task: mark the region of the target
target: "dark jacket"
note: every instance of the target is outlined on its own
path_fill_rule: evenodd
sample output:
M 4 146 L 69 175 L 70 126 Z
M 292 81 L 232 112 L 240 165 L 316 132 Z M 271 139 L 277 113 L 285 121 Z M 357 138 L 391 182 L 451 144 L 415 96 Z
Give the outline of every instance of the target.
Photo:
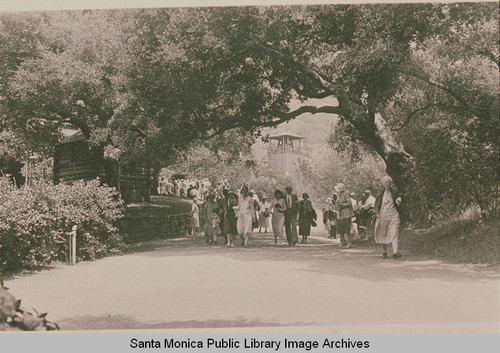
M 286 211 L 292 214 L 296 215 L 299 213 L 300 205 L 298 198 L 296 194 L 291 194 L 291 208 L 287 208 Z M 288 194 L 285 193 L 284 197 L 285 205 L 288 206 L 287 203 Z
M 299 220 L 308 220 L 308 221 L 317 219 L 317 215 L 316 212 L 312 206 L 312 204 L 310 200 L 305 201 L 303 200 L 301 201 L 300 202 L 300 207 Z

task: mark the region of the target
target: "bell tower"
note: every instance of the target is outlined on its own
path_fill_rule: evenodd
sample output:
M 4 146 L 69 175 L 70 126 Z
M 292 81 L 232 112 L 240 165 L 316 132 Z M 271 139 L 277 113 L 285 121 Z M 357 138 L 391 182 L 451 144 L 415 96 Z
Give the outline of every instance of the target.
M 296 166 L 296 162 L 301 153 L 301 141 L 304 137 L 289 133 L 281 133 L 269 137 L 270 140 L 268 148 L 268 165 L 274 172 L 285 176 L 294 173 Z

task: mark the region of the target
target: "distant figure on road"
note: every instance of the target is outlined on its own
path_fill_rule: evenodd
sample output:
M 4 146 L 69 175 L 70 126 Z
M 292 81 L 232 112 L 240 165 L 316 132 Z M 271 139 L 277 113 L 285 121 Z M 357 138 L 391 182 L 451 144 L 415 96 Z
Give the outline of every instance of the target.
M 249 196 L 255 201 L 253 201 L 254 207 L 254 213 L 253 218 L 252 229 L 258 228 L 259 226 L 260 205 L 260 202 L 258 196 L 253 189 L 249 192 Z
M 387 259 L 387 245 L 392 243 L 393 256 L 394 260 L 402 256 L 398 252 L 398 243 L 400 220 L 398 207 L 401 202 L 401 198 L 399 197 L 393 181 L 389 176 L 386 176 L 381 179 L 383 190 L 377 198 L 375 204 L 375 208 L 376 220 L 374 230 L 374 235 L 376 243 L 382 244 L 383 248 L 383 257 Z
M 351 218 L 351 222 L 350 233 L 351 239 L 357 239 L 359 238 L 357 217 L 356 216 Z M 354 214 L 356 215 L 357 213 L 358 206 L 355 197 L 356 196 L 354 192 L 350 192 L 350 197 Z
M 280 246 L 282 246 L 285 218 L 284 213 L 286 208 L 283 193 L 279 190 L 275 190 L 274 194 L 274 198 L 271 202 L 272 223 L 272 227 L 274 236 L 274 244 L 278 244 L 278 240 Z
M 338 212 L 337 231 L 339 234 L 341 242 L 340 246 L 343 247 L 349 248 L 352 246 L 350 236 L 351 223 L 351 219 L 354 215 L 354 213 L 351 199 L 347 191 L 346 185 L 342 183 L 338 183 L 335 187 L 335 190 L 338 194 Z
M 220 222 L 218 214 L 219 210 L 218 205 L 215 201 L 215 192 L 210 192 L 206 201 L 205 201 L 203 209 L 205 222 L 205 234 L 206 242 L 210 245 L 217 243 L 217 236 L 219 232 L 219 222 Z
M 285 230 L 289 246 L 294 246 L 298 241 L 297 224 L 298 220 L 299 208 L 299 202 L 298 198 L 296 194 L 292 194 L 292 186 L 286 187 L 285 204 L 286 208 L 285 215 Z
M 254 200 L 251 196 L 250 198 L 248 188 L 245 184 L 241 189 L 237 207 L 238 211 L 237 230 L 238 234 L 241 238 L 241 246 L 246 247 L 249 239 L 252 233 L 252 224 L 254 220 Z
M 302 237 L 301 244 L 307 244 L 307 238 L 310 234 L 312 223 L 316 224 L 317 215 L 314 209 L 307 193 L 302 194 L 303 200 L 300 201 L 299 206 L 299 233 Z
M 374 208 L 376 199 L 371 194 L 371 190 L 365 190 L 362 196 L 362 198 L 358 206 L 359 224 L 366 227 L 372 227 L 371 220 L 374 214 Z
M 263 197 L 260 203 L 259 225 L 259 234 L 260 232 L 263 227 L 266 234 L 269 227 L 270 229 L 271 211 L 270 213 L 271 205 L 267 200 L 266 197 Z
M 236 227 L 237 219 L 235 213 L 234 207 L 236 207 L 238 203 L 237 197 L 234 193 L 230 193 L 227 189 L 224 189 L 223 192 L 224 197 L 220 200 L 221 202 L 220 208 L 221 208 L 222 234 L 226 239 L 226 246 L 233 246 L 233 239 L 237 234 L 237 225 Z
M 337 212 L 335 208 L 336 206 L 336 200 L 337 195 L 335 194 L 333 196 L 326 199 L 326 204 L 323 210 L 323 222 L 328 233 L 329 238 L 336 239 L 336 232 Z
M 197 235 L 200 226 L 199 221 L 199 209 L 197 204 L 198 200 L 194 199 L 193 201 L 192 199 L 191 216 L 191 225 L 189 234 Z

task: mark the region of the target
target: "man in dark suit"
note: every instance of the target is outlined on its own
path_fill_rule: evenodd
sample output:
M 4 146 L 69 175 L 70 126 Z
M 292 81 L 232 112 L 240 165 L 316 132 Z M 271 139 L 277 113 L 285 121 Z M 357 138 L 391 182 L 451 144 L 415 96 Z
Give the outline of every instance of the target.
M 297 224 L 298 220 L 299 206 L 300 206 L 298 198 L 296 194 L 292 194 L 292 187 L 288 186 L 285 190 L 286 190 L 285 201 L 285 230 L 289 246 L 294 246 L 298 241 Z

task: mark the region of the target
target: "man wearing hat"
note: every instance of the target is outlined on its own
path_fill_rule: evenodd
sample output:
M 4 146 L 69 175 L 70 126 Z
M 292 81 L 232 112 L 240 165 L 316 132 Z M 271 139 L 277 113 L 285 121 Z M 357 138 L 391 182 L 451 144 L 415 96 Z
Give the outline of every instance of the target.
M 351 219 L 354 215 L 354 213 L 351 200 L 345 184 L 339 183 L 335 186 L 335 190 L 338 194 L 338 199 L 337 203 L 338 207 L 338 211 L 337 232 L 340 236 L 341 243 L 340 246 L 346 246 L 346 248 L 350 248 L 351 246 L 350 232 L 351 224 Z
M 285 230 L 289 246 L 294 246 L 298 241 L 297 224 L 298 220 L 299 208 L 299 202 L 298 198 L 296 194 L 292 194 L 292 187 L 287 185 L 286 189 L 285 202 L 285 213 L 284 211 L 285 219 Z

